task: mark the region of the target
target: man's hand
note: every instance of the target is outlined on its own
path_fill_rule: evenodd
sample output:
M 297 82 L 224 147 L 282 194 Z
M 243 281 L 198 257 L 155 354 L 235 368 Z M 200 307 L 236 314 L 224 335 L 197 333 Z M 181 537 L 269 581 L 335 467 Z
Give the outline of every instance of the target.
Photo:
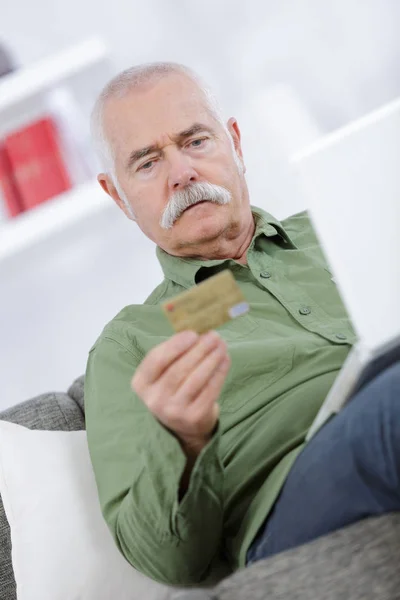
M 218 398 L 230 367 L 230 360 L 225 343 L 214 330 L 200 336 L 189 330 L 174 335 L 167 341 L 153 348 L 146 356 L 137 369 L 131 383 L 133 389 L 157 419 L 177 436 L 188 457 L 193 453 L 198 455 L 210 438 L 217 422 L 219 414 Z

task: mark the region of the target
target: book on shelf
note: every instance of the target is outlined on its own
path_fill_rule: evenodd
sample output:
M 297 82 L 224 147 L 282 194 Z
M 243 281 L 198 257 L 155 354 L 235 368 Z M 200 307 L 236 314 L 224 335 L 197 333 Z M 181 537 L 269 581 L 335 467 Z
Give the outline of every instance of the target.
M 5 219 L 11 217 L 15 217 L 23 211 L 22 203 L 16 183 L 14 179 L 12 167 L 9 157 L 4 145 L 0 143 L 0 187 L 1 217 Z
M 55 120 L 50 117 L 44 117 L 6 136 L 4 145 L 12 170 L 13 175 L 21 200 L 23 210 L 28 210 L 66 191 L 72 187 L 71 179 L 63 159 L 60 138 Z

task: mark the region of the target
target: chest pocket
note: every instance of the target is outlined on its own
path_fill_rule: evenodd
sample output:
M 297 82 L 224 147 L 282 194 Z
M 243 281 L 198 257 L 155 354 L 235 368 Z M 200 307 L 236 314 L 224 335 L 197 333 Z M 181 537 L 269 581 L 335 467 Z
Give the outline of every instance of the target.
M 219 402 L 221 413 L 237 411 L 248 403 L 250 411 L 271 401 L 282 392 L 281 378 L 292 370 L 295 346 L 280 340 L 276 341 L 267 340 L 268 333 L 264 339 L 258 331 L 257 334 L 248 339 L 227 341 L 228 349 L 231 359 L 231 367 L 220 396 Z
M 225 323 L 216 329 L 216 331 L 226 342 L 243 339 L 252 332 L 256 330 L 258 326 L 257 321 L 247 314 L 246 314 L 236 318 L 238 319 L 233 319 Z

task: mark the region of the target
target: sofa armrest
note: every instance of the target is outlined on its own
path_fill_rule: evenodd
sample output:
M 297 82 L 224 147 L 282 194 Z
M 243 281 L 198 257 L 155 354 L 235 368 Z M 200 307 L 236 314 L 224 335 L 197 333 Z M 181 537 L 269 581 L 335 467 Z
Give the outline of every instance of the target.
M 395 600 L 399 598 L 400 582 L 399 558 L 400 554 L 400 512 L 367 519 L 320 538 L 312 542 L 259 562 L 228 577 L 211 590 L 182 590 L 172 593 L 170 600 L 342 600 L 344 598 L 354 600 Z
M 67 394 L 58 392 L 56 393 L 46 393 L 11 407 L 0 413 L 0 419 L 22 425 L 31 429 L 54 430 L 63 430 L 67 431 L 84 429 L 85 425 L 84 418 L 80 405 Z
M 76 379 L 69 388 L 67 394 L 77 403 L 81 410 L 84 416 L 84 375 L 82 375 Z

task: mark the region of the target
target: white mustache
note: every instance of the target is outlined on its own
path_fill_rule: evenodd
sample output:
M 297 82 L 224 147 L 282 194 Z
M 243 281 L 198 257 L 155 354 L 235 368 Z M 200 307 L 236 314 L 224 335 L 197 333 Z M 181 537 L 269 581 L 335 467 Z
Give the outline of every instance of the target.
M 160 226 L 164 229 L 170 229 L 185 209 L 201 201 L 209 201 L 221 205 L 229 203 L 232 199 L 231 193 L 224 187 L 206 182 L 197 182 L 185 188 L 174 193 L 171 197 L 163 212 L 160 222 Z

